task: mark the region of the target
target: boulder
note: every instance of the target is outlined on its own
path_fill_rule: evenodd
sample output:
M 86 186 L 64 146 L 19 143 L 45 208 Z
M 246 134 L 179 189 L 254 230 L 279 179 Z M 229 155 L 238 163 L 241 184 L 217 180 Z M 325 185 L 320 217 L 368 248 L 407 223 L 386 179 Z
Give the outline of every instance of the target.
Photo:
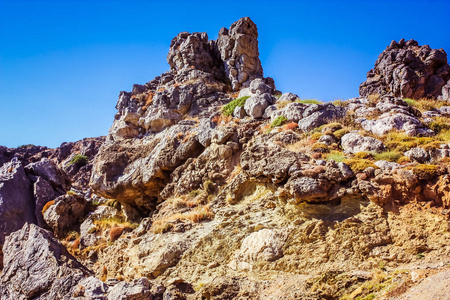
M 236 254 L 235 261 L 231 263 L 240 269 L 251 269 L 252 264 L 261 261 L 267 262 L 274 261 L 283 256 L 283 252 L 282 250 L 287 237 L 288 231 L 268 229 L 263 229 L 256 232 L 252 233 L 243 240 L 240 249 Z
M 277 100 L 276 102 L 285 102 L 283 101 L 293 102 L 300 98 L 299 97 L 299 96 L 295 94 L 291 93 L 283 93 Z
M 383 95 L 390 94 L 397 97 L 417 99 L 424 98 L 436 98 L 443 93 L 443 88 L 450 78 L 450 67 L 447 62 L 447 55 L 443 49 L 432 49 L 427 45 L 423 46 L 419 46 L 417 41 L 412 40 L 406 41 L 402 39 L 398 43 L 394 41 L 381 53 L 375 63 L 375 67 L 367 73 L 367 80 L 360 85 L 359 92 L 361 96 L 366 96 L 374 94 Z
M 303 118 L 298 121 L 298 125 L 301 130 L 308 132 L 315 128 L 319 127 L 334 120 L 338 119 L 344 116 L 345 110 L 342 106 L 335 106 L 330 103 L 328 104 L 320 105 L 314 104 L 308 105 L 302 114 Z
M 21 228 L 26 222 L 31 223 L 36 223 L 35 206 L 32 191 L 32 187 L 21 162 L 14 158 L 11 162 L 6 163 L 0 167 L 0 248 L 3 243 L 5 238 L 8 234 Z
M 345 152 L 352 154 L 363 151 L 368 152 L 382 152 L 385 148 L 384 144 L 380 141 L 374 138 L 370 137 L 364 137 L 356 133 L 349 133 L 344 135 L 341 139 L 341 145 Z
M 265 93 L 267 94 L 255 95 L 254 95 L 247 99 L 244 105 L 245 113 L 254 119 L 261 118 L 263 115 L 266 108 L 268 107 L 272 100 L 270 94 Z
M 410 136 L 430 136 L 435 135 L 433 131 L 423 125 L 417 117 L 412 116 L 402 113 L 398 113 L 394 114 L 386 113 L 373 120 L 367 120 L 365 119 L 361 120 L 361 125 L 365 130 L 370 131 L 378 135 L 383 135 L 394 130 L 406 132 L 405 133 Z
M 330 190 L 331 185 L 328 180 L 312 178 L 308 177 L 301 177 L 297 178 L 292 176 L 288 181 L 285 186 L 285 191 L 298 202 L 305 201 L 314 203 L 315 202 L 323 202 L 329 200 L 328 193 L 329 188 Z
M 442 94 L 440 98 L 445 101 L 450 101 L 450 79 L 442 88 Z
M 47 225 L 43 218 L 42 211 L 46 203 L 57 198 L 60 194 L 56 192 L 50 183 L 42 177 L 37 177 L 37 179 L 33 186 L 33 193 L 35 201 L 35 214 L 37 221 L 37 225 L 45 228 Z
M 55 199 L 53 204 L 43 213 L 43 217 L 48 226 L 51 228 L 56 236 L 61 237 L 74 225 L 77 223 L 80 218 L 84 216 L 85 209 L 87 202 L 84 198 L 77 195 L 62 195 Z
M 7 237 L 3 247 L 4 259 L 4 267 L 0 277 L 0 285 L 3 289 L 2 299 L 60 299 L 64 296 L 69 296 L 69 291 L 84 277 L 92 275 L 90 271 L 84 267 L 70 255 L 66 249 L 54 238 L 50 232 L 35 225 L 26 223 L 21 229 L 11 234 Z
M 125 141 L 121 142 L 106 143 L 97 156 L 92 171 L 90 185 L 96 193 L 106 198 L 111 198 L 145 209 L 153 209 L 160 192 L 169 180 L 169 174 L 189 158 L 196 157 L 203 151 L 203 146 L 199 143 L 197 135 L 192 134 L 190 130 L 198 130 L 196 122 L 195 125 L 190 123 L 185 125 L 177 124 L 157 134 L 151 135 L 143 139 L 138 139 L 130 143 Z
M 62 193 L 70 189 L 70 181 L 66 174 L 51 160 L 47 158 L 44 158 L 38 162 L 33 163 L 29 164 L 25 167 L 27 174 L 31 176 L 32 181 L 34 181 L 33 179 L 37 177 L 41 177 L 45 180 L 51 184 L 55 191 Z
M 412 160 L 416 161 L 420 163 L 424 163 L 430 160 L 430 156 L 428 152 L 421 148 L 413 148 L 404 153 L 405 156 Z
M 342 162 L 338 163 L 333 160 L 328 160 L 330 161 L 326 162 L 325 169 L 325 176 L 328 180 L 332 181 L 339 182 L 347 180 L 353 176 L 353 173 L 349 166 Z
M 383 160 L 379 160 L 374 163 L 376 166 L 383 170 L 392 171 L 396 169 L 398 169 L 402 166 L 400 164 L 393 162 L 391 162 Z
M 261 141 L 257 141 L 252 145 L 247 147 L 241 155 L 241 165 L 243 170 L 253 177 L 258 178 L 267 178 L 276 183 L 284 181 L 288 177 L 290 169 L 294 166 L 301 165 L 301 163 L 309 160 L 308 156 L 302 153 L 293 152 L 274 144 L 268 144 Z
M 76 286 L 73 287 L 69 295 L 71 295 L 71 299 L 87 299 L 104 300 L 108 300 L 107 296 L 107 292 L 109 287 L 97 277 L 91 276 L 90 277 L 84 278 L 79 281 Z
M 279 110 L 275 111 L 271 114 L 270 115 L 272 121 L 277 117 L 280 115 L 286 117 L 288 122 L 293 122 L 298 123 L 303 117 L 303 113 L 306 109 L 306 105 L 305 104 L 297 103 L 289 103 L 283 108 Z
M 151 284 L 147 278 L 139 278 L 130 282 L 126 282 L 122 281 L 110 288 L 107 295 L 109 300 L 142 300 L 153 299 L 153 295 L 151 292 Z

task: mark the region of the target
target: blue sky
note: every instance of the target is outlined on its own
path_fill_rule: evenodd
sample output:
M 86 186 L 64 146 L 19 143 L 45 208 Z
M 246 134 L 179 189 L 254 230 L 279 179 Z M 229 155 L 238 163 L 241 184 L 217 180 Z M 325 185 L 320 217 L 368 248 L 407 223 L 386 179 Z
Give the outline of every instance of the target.
M 315 98 L 326 101 L 358 96 L 358 88 L 380 53 L 393 40 L 414 38 L 421 44 L 450 51 L 450 1 L 233 1 L 40 1 L 0 0 L 0 145 L 15 147 L 27 143 L 56 147 L 62 143 L 106 134 L 113 121 L 117 96 L 121 90 L 130 90 L 134 83 L 145 83 L 168 69 L 166 58 L 171 39 L 181 31 L 206 31 L 211 39 L 215 39 L 220 28 L 229 26 L 240 17 L 249 16 L 258 25 L 260 54 L 265 76 L 274 77 L 278 90 L 297 93 L 301 98 Z

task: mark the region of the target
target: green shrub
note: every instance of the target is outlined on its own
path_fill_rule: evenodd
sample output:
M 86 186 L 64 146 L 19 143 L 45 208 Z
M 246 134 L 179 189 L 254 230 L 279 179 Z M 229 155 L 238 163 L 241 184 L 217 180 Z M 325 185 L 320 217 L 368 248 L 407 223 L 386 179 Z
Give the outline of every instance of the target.
M 70 159 L 69 166 L 75 164 L 79 166 L 83 166 L 87 164 L 89 160 L 88 157 L 80 154 L 76 154 L 71 160 Z
M 338 100 L 333 101 L 332 104 L 336 106 L 342 106 L 344 107 L 348 106 L 349 103 L 343 100 L 338 99 Z
M 25 145 L 21 145 L 17 148 L 20 149 L 26 149 L 36 147 L 34 144 L 27 144 Z
M 272 128 L 283 125 L 288 119 L 285 117 L 281 115 L 279 116 L 272 121 L 270 125 L 270 129 L 274 129 Z
M 343 162 L 346 158 L 346 156 L 342 153 L 335 151 L 332 152 L 326 156 L 326 159 L 329 160 L 333 160 L 338 163 Z
M 315 140 L 319 140 L 322 135 L 322 133 L 318 132 L 314 132 L 310 137 L 310 139 Z
M 354 153 L 354 157 L 358 159 L 369 159 L 373 158 L 373 157 L 372 153 L 364 151 L 359 151 L 361 152 Z
M 406 99 L 402 99 L 410 106 L 416 106 L 416 100 L 411 99 L 407 98 L 404 98 Z
M 330 151 L 328 146 L 326 144 L 322 143 L 315 143 L 312 147 L 311 149 L 315 152 L 324 153 L 326 153 Z
M 348 129 L 344 128 L 342 129 L 337 130 L 333 133 L 336 138 L 336 139 L 340 140 L 344 135 L 350 132 Z
M 433 130 L 436 134 L 438 134 L 445 131 L 449 131 L 450 129 L 450 124 L 447 122 L 450 121 L 446 118 L 436 118 L 436 119 L 428 124 L 428 127 Z
M 414 166 L 412 169 L 413 173 L 421 180 L 431 180 L 437 176 L 438 174 L 438 166 L 434 165 L 419 164 L 419 165 Z
M 244 106 L 247 99 L 251 97 L 249 96 L 244 96 L 233 100 L 227 104 L 223 107 L 222 111 L 224 115 L 228 116 L 232 115 L 236 107 L 242 107 Z
M 352 170 L 353 172 L 358 173 L 359 173 L 365 170 L 366 168 L 371 167 L 375 168 L 375 169 L 379 168 L 371 161 L 366 159 L 346 159 L 342 161 L 349 166 Z
M 374 158 L 376 161 L 381 160 L 383 160 L 393 162 L 397 162 L 403 155 L 403 153 L 396 151 L 387 151 L 381 153 L 375 154 Z
M 322 104 L 322 102 L 317 100 L 318 99 L 299 99 L 294 102 L 305 104 Z

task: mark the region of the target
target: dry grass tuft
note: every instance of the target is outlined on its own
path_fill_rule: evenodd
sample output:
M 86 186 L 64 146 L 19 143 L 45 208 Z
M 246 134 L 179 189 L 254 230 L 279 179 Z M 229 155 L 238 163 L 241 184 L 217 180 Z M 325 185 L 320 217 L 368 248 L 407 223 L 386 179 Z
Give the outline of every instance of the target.
M 55 200 L 50 200 L 52 201 L 47 202 L 44 206 L 42 210 L 42 214 L 46 213 L 44 212 L 47 211 L 49 207 L 53 205 L 55 202 Z

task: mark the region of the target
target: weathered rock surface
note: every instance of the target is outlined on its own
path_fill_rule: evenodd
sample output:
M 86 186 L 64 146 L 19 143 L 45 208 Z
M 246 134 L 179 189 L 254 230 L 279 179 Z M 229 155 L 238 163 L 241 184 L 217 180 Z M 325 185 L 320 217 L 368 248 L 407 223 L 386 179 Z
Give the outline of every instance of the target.
M 77 195 L 62 195 L 55 199 L 53 204 L 44 212 L 43 217 L 48 226 L 51 228 L 56 236 L 61 237 L 75 224 L 77 223 L 80 218 L 84 216 L 85 209 L 86 205 L 86 199 Z
M 394 41 L 380 54 L 374 68 L 367 73 L 367 81 L 361 84 L 359 90 L 361 96 L 366 96 L 374 94 L 383 95 L 391 95 L 398 97 L 417 99 L 430 97 L 437 98 L 442 94 L 442 88 L 450 78 L 450 67 L 447 62 L 447 53 L 442 49 L 432 49 L 427 45 L 423 46 L 419 46 L 417 42 L 413 40 L 405 41 L 402 39 L 398 43 Z
M 234 267 L 242 269 L 251 269 L 253 263 L 260 261 L 273 261 L 279 258 L 283 255 L 282 249 L 288 235 L 287 232 L 270 230 L 268 229 L 263 229 L 259 231 L 251 234 L 243 240 L 239 251 L 236 255 L 236 261 L 231 262 Z
M 26 222 L 31 223 L 36 223 L 35 210 L 35 206 L 32 191 L 32 187 L 27 177 L 21 162 L 16 159 L 3 165 L 0 169 L 0 245 L 2 245 L 5 239 L 8 234 L 21 228 Z
M 245 17 L 232 24 L 229 30 L 225 28 L 220 29 L 217 45 L 222 60 L 224 61 L 225 73 L 231 83 L 233 90 L 238 90 L 243 87 L 248 87 L 251 81 L 256 78 L 263 78 L 263 71 L 259 57 L 257 36 L 258 37 L 257 27 L 250 18 Z
M 343 148 L 346 153 L 351 153 L 351 154 L 364 151 L 369 152 L 382 152 L 385 148 L 384 144 L 380 141 L 374 138 L 370 137 L 364 137 L 356 133 L 349 133 L 344 135 L 341 140 L 341 144 Z
M 22 229 L 11 234 L 6 240 L 3 248 L 4 256 L 4 267 L 0 278 L 2 299 L 57 299 L 67 295 L 71 288 L 78 283 L 78 281 L 92 273 L 84 267 L 70 255 L 64 247 L 53 237 L 51 233 L 35 225 L 26 223 Z

